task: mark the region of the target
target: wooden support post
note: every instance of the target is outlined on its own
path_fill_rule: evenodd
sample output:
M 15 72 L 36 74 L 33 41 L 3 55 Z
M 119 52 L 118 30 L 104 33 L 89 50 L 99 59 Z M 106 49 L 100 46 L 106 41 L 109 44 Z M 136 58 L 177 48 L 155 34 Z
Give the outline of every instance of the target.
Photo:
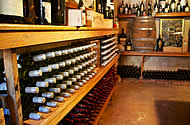
M 10 109 L 10 113 L 11 125 L 22 125 L 23 123 L 22 109 L 20 95 L 20 90 L 18 74 L 17 61 L 17 57 L 16 52 L 12 52 L 14 51 L 10 49 L 5 49 L 7 50 L 3 50 L 3 56 L 5 71 L 5 75 L 7 80 L 8 94 L 8 108 Z
M 4 116 L 3 108 L 0 108 L 0 125 L 5 125 L 5 121 Z
M 140 79 L 143 79 L 143 75 L 144 65 L 144 56 L 142 56 L 141 69 L 141 74 Z

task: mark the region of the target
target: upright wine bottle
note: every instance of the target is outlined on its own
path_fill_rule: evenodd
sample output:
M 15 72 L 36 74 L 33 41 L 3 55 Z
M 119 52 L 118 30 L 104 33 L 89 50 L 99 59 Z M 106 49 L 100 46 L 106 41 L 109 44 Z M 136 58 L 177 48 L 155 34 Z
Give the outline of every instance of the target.
M 158 5 L 157 0 L 156 1 L 156 2 L 154 6 L 154 12 L 157 13 L 158 13 L 158 7 L 159 9 Z
M 140 15 L 143 16 L 144 9 L 144 5 L 143 1 L 141 1 L 140 8 Z
M 172 0 L 170 4 L 170 12 L 172 13 L 176 12 L 176 4 L 175 0 Z
M 157 50 L 155 51 L 163 51 L 164 42 L 163 41 L 161 37 L 160 36 L 159 34 L 159 38 L 157 40 L 155 49 Z
M 65 4 L 65 0 L 52 0 L 51 3 L 51 10 L 52 20 L 52 24 L 61 25 L 65 25 L 66 23 L 66 19 Z
M 176 11 L 177 12 L 181 12 L 181 9 L 180 0 L 179 0 L 177 4 Z
M 79 0 L 78 10 L 79 8 L 82 12 L 82 26 L 86 26 L 86 17 L 85 8 L 84 4 L 82 0 Z
M 45 13 L 45 19 L 47 20 L 48 24 L 51 24 L 51 1 L 49 0 L 43 0 L 42 5 L 43 6 L 45 10 L 44 9 Z
M 124 14 L 124 4 L 123 0 L 122 1 L 122 2 L 119 8 L 119 14 Z
M 151 8 L 152 4 L 151 6 L 151 1 L 148 1 L 148 16 L 152 16 L 152 6 Z
M 124 28 L 122 28 L 122 32 L 118 37 L 118 44 L 120 44 L 125 43 L 125 42 L 127 39 L 127 37 L 125 33 L 124 32 Z
M 128 51 L 132 51 L 132 42 L 130 38 L 129 36 L 129 38 L 126 42 L 126 46 L 125 50 Z
M 125 14 L 128 14 L 128 4 L 126 2 L 125 10 Z
M 189 12 L 190 8 L 189 10 L 188 0 L 186 0 L 185 12 Z

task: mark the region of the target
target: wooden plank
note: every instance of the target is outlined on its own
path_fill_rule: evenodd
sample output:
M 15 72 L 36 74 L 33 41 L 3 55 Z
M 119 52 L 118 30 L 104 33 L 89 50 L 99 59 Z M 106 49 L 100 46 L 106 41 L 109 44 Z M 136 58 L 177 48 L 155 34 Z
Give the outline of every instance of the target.
M 63 119 L 63 117 L 67 115 L 72 109 L 77 104 L 99 81 L 109 70 L 118 60 L 119 59 L 119 55 L 113 59 L 107 66 L 99 68 L 97 71 L 98 73 L 86 84 L 79 90 L 69 98 L 66 99 L 65 102 L 61 103 L 59 103 L 59 107 L 57 108 L 51 108 L 52 110 L 52 112 L 47 114 L 41 113 L 39 114 L 43 114 L 44 118 L 45 119 L 39 120 L 32 120 L 30 119 L 23 122 L 27 124 L 38 125 L 53 125 L 59 123 L 59 121 Z
M 73 40 L 89 38 L 101 36 L 112 34 L 117 34 L 119 30 L 115 29 L 111 29 L 113 30 L 106 30 L 98 31 L 100 30 L 94 31 L 54 31 L 32 32 L 1 32 L 0 35 L 0 45 L 1 43 L 0 49 L 5 49 L 22 47 L 36 45 L 42 44 L 53 43 L 63 41 Z
M 98 125 L 98 123 L 103 115 L 104 112 L 113 94 L 116 88 L 117 84 L 118 84 L 120 79 L 119 78 L 117 75 L 117 79 L 116 83 L 111 92 L 103 106 L 99 113 L 96 115 L 96 118 L 94 122 L 93 121 L 93 125 Z
M 143 52 L 133 51 L 127 52 L 123 51 L 121 54 L 121 55 L 132 56 L 158 56 L 173 57 L 190 57 L 190 53 L 175 53 L 171 52 L 173 53 L 167 52 L 154 52 L 156 51 L 148 52 Z
M 45 31 L 49 30 L 47 31 L 54 30 L 62 30 L 60 31 L 64 30 L 62 31 L 67 30 L 77 30 L 77 28 L 75 27 L 68 26 L 64 26 L 48 25 L 34 25 L 30 24 L 32 25 L 22 24 L 0 24 L 0 31 L 32 31 L 37 30 L 37 31 L 41 30 L 42 31 L 47 30 Z
M 142 56 L 141 67 L 141 74 L 140 79 L 143 79 L 143 75 L 144 67 L 144 56 Z
M 4 116 L 3 108 L 0 108 L 0 125 L 5 125 L 5 121 Z
M 166 17 L 168 18 L 173 17 L 177 17 L 179 18 L 182 17 L 180 18 L 185 17 L 189 17 L 190 16 L 190 12 L 183 12 L 179 13 L 157 13 L 155 17 L 156 18 L 166 18 Z
M 14 125 L 22 125 L 23 123 L 22 109 L 20 95 L 20 89 L 18 76 L 17 59 L 16 53 L 9 49 L 7 49 L 3 51 L 3 55 L 5 71 L 5 75 L 7 80 L 8 94 L 8 107 L 10 111 L 11 115 L 10 114 L 11 124 Z
M 135 18 L 137 16 L 134 14 L 118 14 L 118 18 L 120 19 L 129 18 Z

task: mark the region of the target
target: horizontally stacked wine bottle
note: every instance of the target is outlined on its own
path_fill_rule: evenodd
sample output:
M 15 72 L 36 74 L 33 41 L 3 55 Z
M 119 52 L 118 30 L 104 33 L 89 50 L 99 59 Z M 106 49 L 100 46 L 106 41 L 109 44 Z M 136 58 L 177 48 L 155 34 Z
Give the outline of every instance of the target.
M 0 59 L 0 94 L 7 94 L 7 90 L 6 79 L 4 69 L 4 64 L 2 59 Z
M 27 118 L 38 120 L 43 118 L 43 115 L 35 112 L 47 113 L 51 112 L 51 107 L 55 107 L 59 106 L 59 102 L 64 102 L 64 98 L 70 97 L 77 90 L 81 87 L 97 73 L 93 70 L 96 68 L 96 53 L 93 48 L 96 46 L 96 43 L 86 45 L 78 43 L 78 45 L 73 45 L 60 48 L 56 48 L 52 49 L 18 55 L 19 78 L 20 82 L 21 98 L 23 108 L 23 112 L 24 120 L 29 119 Z
M 100 49 L 101 47 L 100 52 L 100 62 L 102 66 L 106 66 L 112 59 L 114 59 L 115 56 L 116 58 L 119 49 L 117 47 L 117 41 L 114 40 L 118 38 L 116 37 L 111 36 L 109 37 L 105 37 L 105 38 L 101 40 L 100 45 Z
M 116 73 L 116 68 L 114 67 L 112 67 L 106 74 L 95 86 L 77 105 L 72 109 L 58 125 L 88 125 L 93 124 L 93 121 L 98 117 L 101 110 L 108 98 L 115 85 L 117 80 Z

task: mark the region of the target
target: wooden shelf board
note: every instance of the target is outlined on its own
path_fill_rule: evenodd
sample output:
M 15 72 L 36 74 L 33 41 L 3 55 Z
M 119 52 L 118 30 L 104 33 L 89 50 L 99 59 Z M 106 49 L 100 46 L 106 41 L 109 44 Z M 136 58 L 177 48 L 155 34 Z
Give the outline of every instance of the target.
M 120 53 L 122 54 L 120 55 L 133 56 L 158 56 L 173 57 L 190 57 L 190 53 L 178 53 L 164 52 L 154 52 L 156 51 L 150 52 L 144 52 L 130 51 L 126 51 L 128 52 L 124 51 Z
M 94 122 L 93 121 L 93 125 L 98 125 L 98 123 L 101 118 L 102 117 L 105 110 L 113 94 L 120 79 L 117 75 L 117 79 L 116 83 L 111 92 L 103 106 L 96 118 Z
M 34 26 L 27 25 L 26 27 L 22 25 L 10 25 L 12 26 L 6 25 L 2 26 L 2 23 L 0 26 L 0 31 L 4 28 L 1 27 L 7 27 L 7 30 L 5 31 L 0 32 L 0 44 L 1 44 L 0 49 L 6 49 L 22 47 L 30 46 L 35 45 L 51 43 L 60 42 L 64 41 L 82 39 L 89 38 L 107 35 L 112 34 L 118 34 L 120 30 L 116 29 L 109 29 L 111 30 L 105 29 L 101 29 L 99 31 L 97 27 L 96 30 L 89 30 L 87 27 L 84 31 L 80 31 L 76 29 L 73 26 L 72 28 L 68 27 L 64 27 L 60 28 L 60 26 L 52 26 L 52 31 L 43 31 L 46 29 L 51 29 L 49 26 Z M 65 29 L 64 31 L 58 31 L 53 29 L 57 29 L 55 28 Z M 9 32 L 8 29 L 12 30 L 15 29 L 15 31 Z
M 182 12 L 180 13 L 157 13 L 155 17 L 155 18 L 159 18 L 172 17 L 186 17 L 190 16 L 190 12 Z
M 74 1 L 69 1 L 67 2 L 66 3 L 66 7 L 73 9 L 78 9 L 78 4 Z
M 127 14 L 118 14 L 118 18 L 120 19 L 129 18 L 135 18 L 137 16 L 134 14 L 129 14 L 131 15 Z
M 65 102 L 59 103 L 59 107 L 55 108 L 51 108 L 52 110 L 52 112 L 47 114 L 43 113 L 40 113 L 44 115 L 44 119 L 40 120 L 32 120 L 30 119 L 23 122 L 27 124 L 38 125 L 50 125 L 59 123 L 60 120 L 69 113 L 76 104 L 91 90 L 99 81 L 109 70 L 116 62 L 119 58 L 119 55 L 115 57 L 107 66 L 99 68 L 97 71 L 97 74 L 88 82 L 75 93 L 70 97 L 65 100 Z

